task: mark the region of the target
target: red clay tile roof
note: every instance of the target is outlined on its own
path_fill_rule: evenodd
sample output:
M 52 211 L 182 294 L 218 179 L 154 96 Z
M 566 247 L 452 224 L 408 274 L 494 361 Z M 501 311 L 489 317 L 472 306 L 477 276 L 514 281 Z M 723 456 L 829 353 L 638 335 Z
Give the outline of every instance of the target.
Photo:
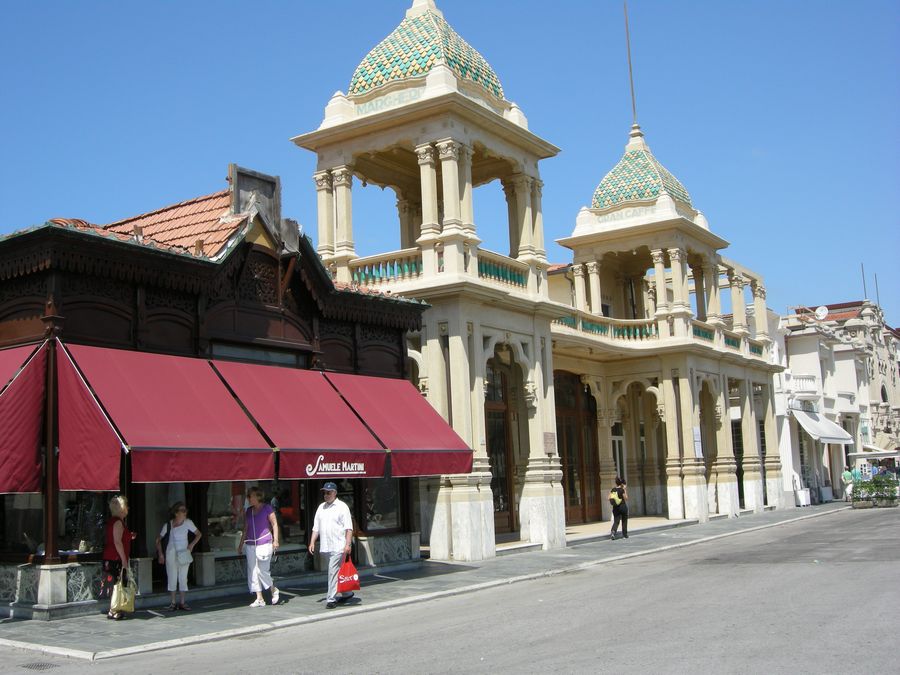
M 164 246 L 181 248 L 194 255 L 197 240 L 203 240 L 203 254 L 209 257 L 215 256 L 243 223 L 244 218 L 230 218 L 231 192 L 228 189 L 208 195 L 199 197 L 137 216 L 115 222 L 103 227 L 106 231 L 133 237 L 136 225 L 141 228 L 144 240 L 151 240 Z
M 859 316 L 862 308 L 862 301 L 849 301 L 851 302 L 835 303 L 824 305 L 829 311 L 824 320 L 829 321 L 842 322 Z M 810 306 L 806 307 L 798 307 L 796 312 L 798 315 L 813 314 L 817 306 Z
M 562 264 L 550 264 L 547 269 L 548 274 L 557 272 L 561 270 L 567 269 L 570 265 L 569 263 L 564 263 Z

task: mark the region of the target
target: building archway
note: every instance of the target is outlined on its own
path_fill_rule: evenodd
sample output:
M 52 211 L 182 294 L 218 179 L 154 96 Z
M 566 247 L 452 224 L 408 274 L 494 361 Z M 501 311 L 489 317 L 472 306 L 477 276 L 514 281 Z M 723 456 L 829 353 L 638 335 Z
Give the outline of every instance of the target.
M 563 473 L 563 490 L 565 498 L 566 522 L 575 524 L 600 520 L 602 515 L 599 476 L 599 456 L 596 427 L 597 421 L 597 402 L 586 389 L 578 375 L 564 371 L 554 371 L 554 382 L 558 447 Z

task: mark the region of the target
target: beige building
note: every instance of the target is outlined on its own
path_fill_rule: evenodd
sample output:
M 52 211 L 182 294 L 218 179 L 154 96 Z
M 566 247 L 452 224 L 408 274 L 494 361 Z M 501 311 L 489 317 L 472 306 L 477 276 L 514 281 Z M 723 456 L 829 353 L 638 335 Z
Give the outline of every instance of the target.
M 415 0 L 400 25 L 361 61 L 346 92 L 333 95 L 319 129 L 296 137 L 294 143 L 317 154 L 318 252 L 338 282 L 427 301 L 423 329 L 411 338 L 409 351 L 420 390 L 475 451 L 473 473 L 418 480 L 415 512 L 434 559 L 476 560 L 494 556 L 497 538 L 506 536 L 552 548 L 565 546 L 565 525 L 609 518 L 606 495 L 617 472 L 627 479 L 634 513 L 705 520 L 714 513 L 731 515 L 785 502 L 773 407 L 769 348 L 763 279 L 749 269 L 720 255 L 728 242 L 713 233 L 681 184 L 653 158 L 638 125 L 634 126 L 623 158 L 601 182 L 589 206 L 579 212 L 572 234 L 559 242 L 573 251 L 572 264 L 550 266 L 546 256 L 539 163 L 559 150 L 530 130 L 524 112 L 506 98 L 498 76 L 480 54 L 454 32 L 432 0 Z M 353 186 L 377 185 L 395 192 L 400 249 L 359 258 L 354 241 Z M 472 195 L 478 187 L 496 182 L 502 186 L 507 206 L 508 244 L 501 252 L 483 249 Z

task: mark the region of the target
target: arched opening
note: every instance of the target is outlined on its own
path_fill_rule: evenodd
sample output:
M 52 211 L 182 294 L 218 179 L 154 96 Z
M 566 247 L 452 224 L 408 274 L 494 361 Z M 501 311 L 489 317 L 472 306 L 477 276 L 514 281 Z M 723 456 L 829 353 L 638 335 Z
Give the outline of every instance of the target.
M 601 516 L 601 506 L 599 476 L 599 461 L 596 425 L 597 407 L 595 399 L 585 388 L 577 375 L 563 371 L 554 371 L 554 382 L 558 447 L 563 473 L 563 487 L 566 509 L 566 522 L 575 524 L 599 520 Z
M 485 378 L 485 441 L 491 472 L 491 488 L 493 499 L 495 532 L 499 534 L 516 531 L 515 492 L 514 407 L 511 397 L 511 382 L 513 375 L 508 351 L 499 346 L 494 355 L 487 363 Z

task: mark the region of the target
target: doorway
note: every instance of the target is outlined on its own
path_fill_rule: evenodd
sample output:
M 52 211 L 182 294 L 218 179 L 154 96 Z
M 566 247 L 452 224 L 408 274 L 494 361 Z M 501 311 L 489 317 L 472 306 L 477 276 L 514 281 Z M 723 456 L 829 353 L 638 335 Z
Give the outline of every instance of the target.
M 592 395 L 586 392 L 577 375 L 557 370 L 554 374 L 554 388 L 556 407 L 558 445 L 563 474 L 563 486 L 566 509 L 566 523 L 576 524 L 600 520 L 601 512 L 599 481 L 599 464 L 596 425 L 596 403 Z
M 495 533 L 508 533 L 516 530 L 514 490 L 514 465 L 511 438 L 511 414 L 508 375 L 489 361 L 487 365 L 486 378 L 485 415 L 486 445 L 491 471 L 491 488 L 493 497 Z

